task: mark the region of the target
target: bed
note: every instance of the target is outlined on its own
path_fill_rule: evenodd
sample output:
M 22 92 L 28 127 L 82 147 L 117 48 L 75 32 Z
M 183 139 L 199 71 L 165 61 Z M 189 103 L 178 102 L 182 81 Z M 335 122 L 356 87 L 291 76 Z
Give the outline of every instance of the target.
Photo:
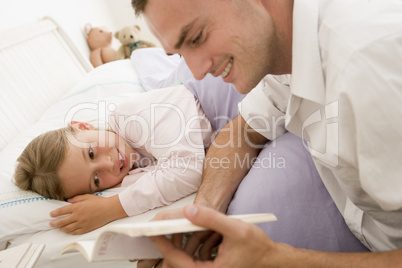
M 245 97 L 220 79 L 208 75 L 201 81 L 196 81 L 192 76 L 183 59 L 176 55 L 168 57 L 159 47 L 135 50 L 130 59 L 111 62 L 93 69 L 86 57 L 82 56 L 59 26 L 48 17 L 21 28 L 0 34 L 0 107 L 2 128 L 0 139 L 0 250 L 28 242 L 45 243 L 46 247 L 36 267 L 135 267 L 135 263 L 121 262 L 89 263 L 78 253 L 60 255 L 60 249 L 71 241 L 93 239 L 100 230 L 77 236 L 71 236 L 49 226 L 49 212 L 68 203 L 46 199 L 37 194 L 18 190 L 12 182 L 16 159 L 30 140 L 45 131 L 65 126 L 67 122 L 76 119 L 88 121 L 106 117 L 112 105 L 129 97 L 135 97 L 146 91 L 158 89 L 182 83 L 197 97 L 216 132 L 239 113 L 237 104 Z M 278 222 L 259 225 L 272 239 L 303 248 L 333 251 L 349 251 L 353 248 L 343 245 L 356 243 L 345 224 L 343 219 L 327 192 L 301 139 L 287 132 L 276 141 L 266 144 L 259 156 L 259 160 L 268 160 L 269 166 L 253 166 L 240 185 L 228 209 L 229 214 L 257 213 L 262 212 L 274 213 L 278 218 Z M 119 220 L 109 224 L 125 222 L 148 221 L 160 210 L 180 207 L 193 201 L 194 193 L 169 206 L 156 209 L 140 215 Z M 122 190 L 116 187 L 96 194 L 106 197 L 117 194 Z
M 56 128 L 64 127 L 68 121 L 76 119 L 87 121 L 99 120 L 104 123 L 112 106 L 130 97 L 135 97 L 146 91 L 130 59 L 112 62 L 93 69 L 89 62 L 76 48 L 55 21 L 50 18 L 45 18 L 28 25 L 0 34 L 0 103 L 2 130 L 0 138 L 0 250 L 20 245 L 27 242 L 42 243 L 46 245 L 36 267 L 135 267 L 134 263 L 126 261 L 119 262 L 89 263 L 79 253 L 61 254 L 61 248 L 68 243 L 77 240 L 95 239 L 99 229 L 83 235 L 71 236 L 49 226 L 50 217 L 49 212 L 69 203 L 47 199 L 33 192 L 21 191 L 12 182 L 16 160 L 29 141 L 41 133 Z M 119 220 L 109 224 L 126 222 L 149 221 L 159 210 L 167 208 L 160 208 L 140 215 Z M 159 80 L 168 74 L 169 68 L 173 68 L 179 59 L 169 58 L 153 80 L 149 77 L 145 80 L 150 82 Z M 170 208 L 182 206 L 193 201 L 193 194 L 169 206 Z M 106 197 L 118 194 L 122 188 L 114 188 L 96 194 Z

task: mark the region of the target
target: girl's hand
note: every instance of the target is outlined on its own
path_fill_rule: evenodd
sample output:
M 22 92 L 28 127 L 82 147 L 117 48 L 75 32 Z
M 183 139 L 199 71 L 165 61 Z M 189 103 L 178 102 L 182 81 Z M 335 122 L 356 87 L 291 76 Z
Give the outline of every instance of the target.
M 60 230 L 69 234 L 76 235 L 83 234 L 91 231 L 103 226 L 111 221 L 122 218 L 127 216 L 121 205 L 117 195 L 107 198 L 105 198 L 90 194 L 76 196 L 68 200 L 71 204 L 55 210 L 50 213 L 50 217 L 56 217 L 65 216 L 50 222 L 50 226 L 57 228 L 60 228 Z

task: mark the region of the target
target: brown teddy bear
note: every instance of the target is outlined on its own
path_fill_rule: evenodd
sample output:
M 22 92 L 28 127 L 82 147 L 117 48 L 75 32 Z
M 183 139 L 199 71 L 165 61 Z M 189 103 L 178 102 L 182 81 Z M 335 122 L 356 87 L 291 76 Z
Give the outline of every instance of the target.
M 118 49 L 117 54 L 117 59 L 125 59 L 130 58 L 132 51 L 139 48 L 154 47 L 156 46 L 153 43 L 145 41 L 140 39 L 140 28 L 137 24 L 132 26 L 127 26 L 123 28 L 119 31 L 115 33 L 115 37 L 121 42 L 122 46 Z
M 87 36 L 87 41 L 89 46 L 91 50 L 90 57 L 90 61 L 95 68 L 105 63 L 113 61 L 117 59 L 117 55 L 116 50 L 112 48 L 112 39 L 113 37 L 112 32 L 107 31 L 106 29 L 97 27 L 93 28 L 90 24 L 85 24 L 85 32 Z

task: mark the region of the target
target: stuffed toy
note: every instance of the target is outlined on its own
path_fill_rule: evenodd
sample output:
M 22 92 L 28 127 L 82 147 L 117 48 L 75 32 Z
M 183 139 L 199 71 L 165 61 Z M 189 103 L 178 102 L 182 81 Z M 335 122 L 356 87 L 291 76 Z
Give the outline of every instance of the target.
M 117 54 L 117 58 L 120 59 L 125 59 L 130 58 L 131 54 L 135 49 L 141 48 L 152 47 L 156 47 L 153 43 L 145 41 L 140 39 L 140 28 L 137 24 L 133 26 L 127 26 L 123 28 L 119 31 L 115 33 L 115 37 L 121 42 L 122 46 L 118 49 Z
M 116 50 L 112 48 L 112 39 L 113 37 L 112 32 L 107 31 L 106 29 L 97 27 L 93 28 L 90 24 L 85 24 L 85 32 L 87 37 L 87 41 L 89 46 L 91 50 L 90 57 L 90 61 L 95 68 L 105 63 L 113 61 L 117 59 L 117 54 Z

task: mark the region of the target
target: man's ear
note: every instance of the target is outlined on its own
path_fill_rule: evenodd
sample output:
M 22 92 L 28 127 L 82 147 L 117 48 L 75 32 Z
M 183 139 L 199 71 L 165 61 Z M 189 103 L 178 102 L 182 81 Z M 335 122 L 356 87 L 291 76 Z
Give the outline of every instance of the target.
M 79 130 L 83 131 L 88 130 L 95 130 L 95 128 L 92 124 L 84 122 L 76 121 L 72 121 L 68 123 L 68 126 L 74 130 Z

